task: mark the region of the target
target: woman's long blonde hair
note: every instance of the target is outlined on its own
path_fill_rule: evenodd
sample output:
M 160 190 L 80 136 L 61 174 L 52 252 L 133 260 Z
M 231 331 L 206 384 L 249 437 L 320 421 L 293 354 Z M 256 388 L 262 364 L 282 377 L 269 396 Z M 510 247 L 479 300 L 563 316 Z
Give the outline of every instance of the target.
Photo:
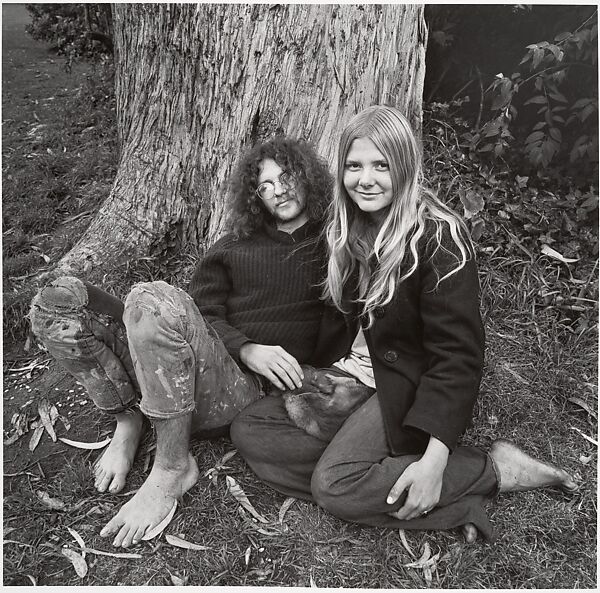
M 448 224 L 451 237 L 461 255 L 455 254 L 456 266 L 438 280 L 438 284 L 462 268 L 472 253 L 469 235 L 462 221 L 430 191 L 422 186 L 422 160 L 420 148 L 409 123 L 397 109 L 385 106 L 372 106 L 354 116 L 342 133 L 338 150 L 337 187 L 334 199 L 330 207 L 326 233 L 330 256 L 323 295 L 331 300 L 338 309 L 343 310 L 342 297 L 344 286 L 353 272 L 358 269 L 358 289 L 357 302 L 362 309 L 361 313 L 369 318 L 369 327 L 373 322 L 373 312 L 376 307 L 384 306 L 391 301 L 398 285 L 414 273 L 419 265 L 419 254 L 417 246 L 424 233 L 427 220 L 435 224 L 435 249 L 446 249 L 441 244 L 443 225 Z M 392 184 L 393 200 L 380 227 L 375 227 L 370 217 L 361 211 L 351 199 L 343 183 L 346 158 L 352 142 L 358 138 L 369 138 L 388 161 Z

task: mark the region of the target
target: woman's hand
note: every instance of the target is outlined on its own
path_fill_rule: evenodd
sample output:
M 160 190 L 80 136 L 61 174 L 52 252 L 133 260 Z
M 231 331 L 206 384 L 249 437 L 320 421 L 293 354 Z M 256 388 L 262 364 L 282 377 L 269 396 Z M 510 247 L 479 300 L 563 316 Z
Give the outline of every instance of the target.
M 264 345 L 248 342 L 243 345 L 240 349 L 240 360 L 251 370 L 264 376 L 268 379 L 278 388 L 283 391 L 287 389 L 291 390 L 301 387 L 304 374 L 297 360 L 284 349 L 279 346 Z
M 424 515 L 435 507 L 439 501 L 442 487 L 443 474 L 446 467 L 449 451 L 445 444 L 431 435 L 427 449 L 420 460 L 409 465 L 391 488 L 386 501 L 389 505 L 395 503 L 403 492 L 407 490 L 407 496 L 403 506 L 396 511 L 389 514 L 401 520 L 409 520 Z

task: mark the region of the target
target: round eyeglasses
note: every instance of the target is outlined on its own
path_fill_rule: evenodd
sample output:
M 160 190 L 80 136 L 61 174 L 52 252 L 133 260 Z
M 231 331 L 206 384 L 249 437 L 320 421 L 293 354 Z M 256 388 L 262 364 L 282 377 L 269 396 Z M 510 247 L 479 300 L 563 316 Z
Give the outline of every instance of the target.
M 277 181 L 265 181 L 259 185 L 256 191 L 257 196 L 264 200 L 272 200 L 275 196 L 277 182 L 283 190 L 290 189 L 294 184 L 294 179 L 292 174 L 288 172 L 283 172 Z

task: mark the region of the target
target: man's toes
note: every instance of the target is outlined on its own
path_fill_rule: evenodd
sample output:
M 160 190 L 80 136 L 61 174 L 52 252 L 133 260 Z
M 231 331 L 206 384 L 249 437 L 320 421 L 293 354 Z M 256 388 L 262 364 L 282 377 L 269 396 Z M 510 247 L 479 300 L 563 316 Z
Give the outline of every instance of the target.
M 105 537 L 111 535 L 119 530 L 123 526 L 124 522 L 120 519 L 119 514 L 110 520 L 104 527 L 101 531 L 100 534 L 101 537 Z
M 130 532 L 130 525 L 124 524 L 119 531 L 115 537 L 113 541 L 112 545 L 116 547 L 121 547 L 119 546 L 128 547 L 124 544 L 128 541 L 127 538 Z
M 139 543 L 142 539 L 144 535 L 147 530 L 147 526 L 140 526 L 135 532 L 135 533 L 132 538 L 132 542 L 134 545 Z

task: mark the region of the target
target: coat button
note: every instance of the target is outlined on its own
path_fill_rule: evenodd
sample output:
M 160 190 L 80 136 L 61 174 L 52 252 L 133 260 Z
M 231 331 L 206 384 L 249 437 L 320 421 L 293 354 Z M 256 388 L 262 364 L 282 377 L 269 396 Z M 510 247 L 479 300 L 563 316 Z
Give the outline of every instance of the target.
M 376 307 L 374 310 L 374 316 L 377 318 L 381 318 L 385 315 L 385 311 L 383 307 Z
M 385 352 L 384 359 L 388 362 L 392 363 L 397 361 L 398 360 L 398 356 L 397 352 L 396 352 L 392 350 Z

